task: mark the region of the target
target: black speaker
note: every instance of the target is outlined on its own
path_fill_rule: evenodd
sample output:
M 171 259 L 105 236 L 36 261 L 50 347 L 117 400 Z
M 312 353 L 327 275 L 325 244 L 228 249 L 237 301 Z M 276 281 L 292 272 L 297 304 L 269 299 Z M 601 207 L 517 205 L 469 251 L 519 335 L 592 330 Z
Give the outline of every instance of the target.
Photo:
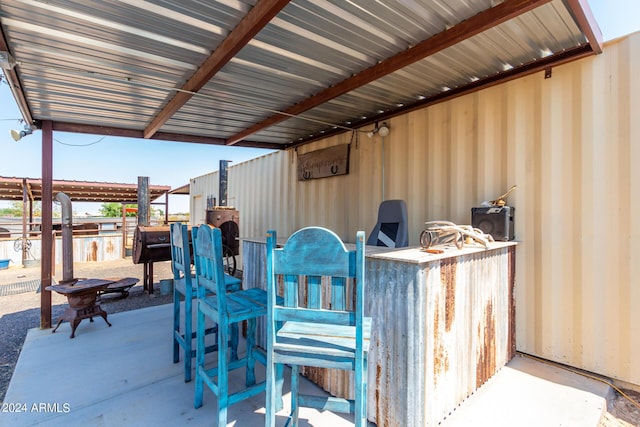
M 510 241 L 514 239 L 514 208 L 507 206 L 500 207 L 496 206 L 492 207 L 472 207 L 472 226 L 481 230 L 485 233 L 491 235 L 495 241 Z

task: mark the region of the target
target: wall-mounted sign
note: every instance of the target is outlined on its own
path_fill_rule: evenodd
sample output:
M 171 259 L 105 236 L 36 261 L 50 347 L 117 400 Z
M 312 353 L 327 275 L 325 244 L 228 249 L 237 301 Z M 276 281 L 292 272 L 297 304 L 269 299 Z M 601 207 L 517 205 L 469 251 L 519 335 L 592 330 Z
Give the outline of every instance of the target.
M 307 180 L 347 174 L 349 173 L 349 144 L 343 144 L 332 147 L 318 150 L 303 154 L 298 154 L 298 160 L 297 171 L 298 181 L 303 181 Z

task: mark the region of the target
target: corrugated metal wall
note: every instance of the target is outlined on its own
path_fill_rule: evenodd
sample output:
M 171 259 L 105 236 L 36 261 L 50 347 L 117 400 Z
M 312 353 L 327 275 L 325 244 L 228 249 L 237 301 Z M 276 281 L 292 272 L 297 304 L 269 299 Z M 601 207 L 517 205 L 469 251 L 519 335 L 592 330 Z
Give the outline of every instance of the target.
M 633 363 L 640 351 L 640 220 L 634 219 L 640 208 L 640 52 L 640 32 L 606 44 L 603 54 L 554 68 L 549 80 L 542 72 L 389 120 L 391 134 L 383 141 L 379 135 L 369 140 L 364 133 L 352 143 L 349 175 L 305 182 L 295 181 L 295 151 L 279 152 L 229 168 L 229 201 L 241 210 L 241 236 L 258 235 L 273 227 L 282 238 L 304 225 L 322 225 L 334 229 L 344 240 L 353 241 L 359 228 L 369 232 L 375 223 L 378 205 L 383 198 L 404 198 L 409 208 L 410 244 L 416 245 L 425 221 L 443 219 L 469 225 L 471 207 L 495 198 L 515 183 L 518 187 L 507 200 L 515 209 L 516 239 L 521 242 L 517 249 L 516 278 L 517 349 L 532 354 L 640 385 L 640 363 Z M 213 186 L 210 175 L 193 180 L 191 194 L 217 194 L 217 177 Z M 298 148 L 301 153 L 352 141 L 348 133 Z
M 122 234 L 107 234 L 109 235 L 91 236 L 75 236 L 73 239 L 73 258 L 74 262 L 107 261 L 114 260 L 122 259 Z M 14 245 L 15 239 L 0 241 L 0 259 L 10 259 L 13 265 L 22 265 L 22 253 L 14 249 Z M 39 259 L 41 251 L 41 238 L 33 238 L 28 241 L 31 243 L 29 259 Z M 61 237 L 57 237 L 54 242 L 55 264 L 62 264 L 62 241 Z

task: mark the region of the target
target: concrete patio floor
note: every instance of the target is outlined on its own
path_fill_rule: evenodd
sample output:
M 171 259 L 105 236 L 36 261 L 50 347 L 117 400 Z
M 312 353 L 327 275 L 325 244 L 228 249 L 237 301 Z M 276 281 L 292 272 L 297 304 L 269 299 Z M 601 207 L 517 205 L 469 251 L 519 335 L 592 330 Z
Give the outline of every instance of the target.
M 0 416 L 0 426 L 86 426 L 181 425 L 214 426 L 217 403 L 214 395 L 205 387 L 204 406 L 196 411 L 193 406 L 194 383 L 183 383 L 182 363 L 172 364 L 170 335 L 172 306 L 168 304 L 115 314 L 108 317 L 113 326 L 109 328 L 100 317 L 92 323 L 84 319 L 78 328 L 74 339 L 69 339 L 70 327 L 66 321 L 54 335 L 50 330 L 33 329 L 29 331 L 5 398 L 5 410 Z M 440 423 L 443 427 L 460 426 L 597 426 L 605 408 L 609 387 L 601 383 L 537 361 L 518 356 Z M 264 393 L 253 398 L 231 407 L 229 411 L 229 426 L 264 426 Z M 300 427 L 319 426 L 341 427 L 353 425 L 353 416 L 300 408 Z M 285 408 L 278 414 L 276 426 L 284 425 L 289 410 L 288 371 L 285 376 Z M 306 393 L 325 394 L 322 390 L 303 378 L 300 383 Z M 237 370 L 231 376 L 231 383 L 244 384 L 244 370 Z M 264 369 L 257 363 L 258 380 L 264 379 Z
M 84 319 L 78 328 L 74 339 L 69 339 L 70 327 L 66 321 L 54 335 L 50 330 L 33 329 L 29 331 L 5 398 L 5 405 L 15 405 L 7 412 L 0 414 L 0 426 L 132 426 L 147 425 L 170 426 L 216 426 L 216 397 L 205 387 L 204 405 L 196 410 L 193 406 L 194 382 L 185 383 L 183 379 L 183 365 L 172 363 L 171 329 L 172 317 L 172 304 L 114 314 L 107 317 L 113 326 L 109 328 L 102 318 L 95 318 L 93 323 Z M 264 393 L 229 408 L 229 426 L 264 426 Z M 353 426 L 353 416 L 300 408 L 300 426 Z M 277 417 L 276 426 L 284 425 L 289 408 L 289 381 L 285 380 L 284 410 Z M 300 385 L 305 392 L 320 395 L 325 392 L 303 378 Z M 231 373 L 230 384 L 244 384 L 244 369 Z M 256 363 L 257 381 L 264 379 L 264 368 Z

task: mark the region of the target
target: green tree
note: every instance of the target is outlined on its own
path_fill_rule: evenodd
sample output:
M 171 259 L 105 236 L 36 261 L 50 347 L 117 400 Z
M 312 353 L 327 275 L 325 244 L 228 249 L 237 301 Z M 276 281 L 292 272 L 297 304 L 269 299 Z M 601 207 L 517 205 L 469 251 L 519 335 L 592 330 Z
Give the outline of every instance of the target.
M 12 201 L 9 208 L 4 208 L 0 209 L 0 216 L 11 217 L 22 217 L 23 213 L 23 201 Z M 33 217 L 41 217 L 41 202 L 38 201 L 33 203 Z M 27 213 L 28 215 L 28 208 Z
M 122 217 L 122 203 L 110 202 L 112 203 L 103 203 L 99 209 L 100 215 L 107 217 Z M 127 212 L 126 215 L 128 217 L 135 217 L 137 214 L 137 212 Z M 135 204 L 128 204 L 124 206 L 127 208 L 135 208 L 138 206 Z

